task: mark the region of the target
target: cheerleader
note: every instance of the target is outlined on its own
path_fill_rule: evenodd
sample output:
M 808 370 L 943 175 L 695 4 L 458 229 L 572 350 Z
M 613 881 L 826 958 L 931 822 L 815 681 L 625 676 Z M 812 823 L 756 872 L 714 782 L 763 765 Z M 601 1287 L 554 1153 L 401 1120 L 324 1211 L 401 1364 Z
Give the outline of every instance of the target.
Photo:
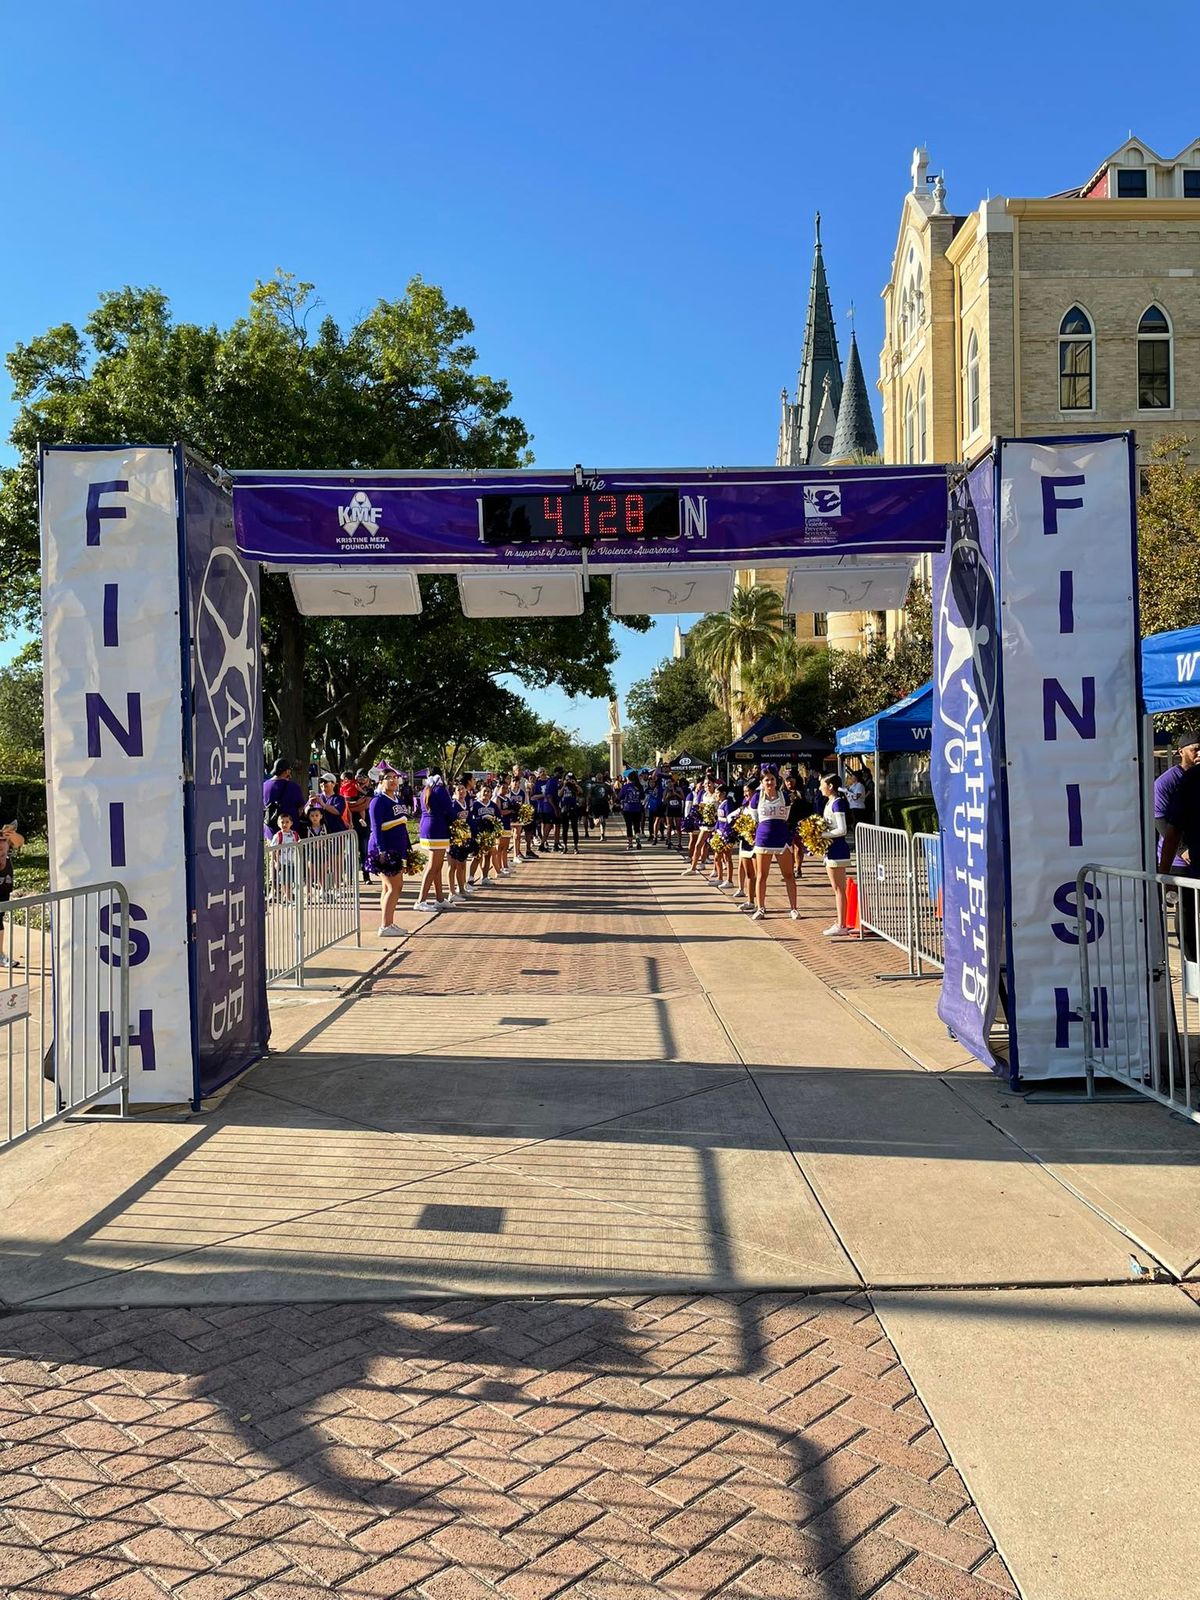
M 714 867 L 708 878 L 717 888 L 732 887 L 734 831 L 733 824 L 735 815 L 740 809 L 740 802 L 724 784 L 717 784 L 718 791 L 721 795 L 712 842 Z
M 448 852 L 449 898 L 452 903 L 461 901 L 474 893 L 474 886 L 467 882 L 467 866 L 475 840 L 476 830 L 468 786 L 465 781 L 460 780 L 454 786 L 451 802 Z
M 716 824 L 716 816 L 721 797 L 713 777 L 709 774 L 697 785 L 693 800 L 692 813 L 696 818 L 689 863 L 681 875 L 698 874 L 708 856 L 711 837 Z
M 824 830 L 828 842 L 825 859 L 826 870 L 834 893 L 837 920 L 823 932 L 829 937 L 849 934 L 854 931 L 846 925 L 847 905 L 847 877 L 850 852 L 848 836 L 849 828 L 849 804 L 835 774 L 830 774 L 821 779 L 821 792 L 825 802 L 823 814 Z
M 449 834 L 454 802 L 440 775 L 435 773 L 429 776 L 421 794 L 420 841 L 429 853 L 429 861 L 422 879 L 420 897 L 414 908 L 421 911 L 442 911 L 448 904 L 443 887 L 443 868 L 450 841 Z
M 489 875 L 495 864 L 496 841 L 500 831 L 500 811 L 495 801 L 492 783 L 485 779 L 472 809 L 476 848 L 471 880 L 477 887 L 489 886 Z M 476 865 L 479 872 L 475 876 Z
M 521 824 L 517 819 L 522 807 L 528 803 L 529 789 L 527 778 L 519 763 L 513 763 L 509 793 L 512 806 L 513 821 L 512 836 L 512 866 L 517 866 L 530 858 L 531 842 L 529 829 Z
M 370 870 L 378 874 L 382 883 L 379 937 L 399 937 L 402 931 L 395 925 L 393 919 L 400 897 L 410 844 L 407 826 L 408 809 L 399 798 L 399 773 L 389 769 L 383 776 L 369 805 L 369 831 L 367 857 Z
M 495 853 L 496 872 L 498 877 L 507 877 L 511 875 L 509 860 L 510 841 L 512 837 L 515 809 L 511 793 L 511 780 L 506 776 L 500 779 L 495 796 L 495 803 L 500 821 Z
M 773 764 L 764 770 L 761 789 L 751 798 L 750 808 L 757 822 L 755 837 L 756 877 L 755 892 L 756 904 L 751 920 L 760 920 L 765 917 L 766 888 L 772 859 L 777 859 L 789 900 L 791 920 L 798 920 L 797 894 L 788 817 L 791 803 L 780 788 L 778 770 Z

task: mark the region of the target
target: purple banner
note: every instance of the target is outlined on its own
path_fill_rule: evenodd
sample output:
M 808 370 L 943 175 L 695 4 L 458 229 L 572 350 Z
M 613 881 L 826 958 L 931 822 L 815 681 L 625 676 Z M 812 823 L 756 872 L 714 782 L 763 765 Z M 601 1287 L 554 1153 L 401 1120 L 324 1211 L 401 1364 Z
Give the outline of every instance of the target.
M 940 820 L 943 851 L 943 901 L 945 968 L 937 1015 L 980 1062 L 996 1067 L 988 1040 L 996 1008 L 1001 951 L 1004 943 L 1003 817 L 996 783 L 1000 762 L 1000 660 L 995 581 L 995 462 L 989 455 L 952 492 L 948 547 L 933 563 L 935 683 L 932 754 L 932 786 Z
M 237 547 L 248 558 L 285 565 L 393 565 L 428 571 L 580 562 L 580 547 L 570 536 L 585 520 L 592 569 L 678 562 L 759 565 L 796 556 L 915 555 L 945 547 L 948 483 L 944 469 L 934 466 L 823 469 L 809 474 L 783 468 L 595 472 L 583 477 L 582 491 L 572 472 L 235 474 L 234 501 Z M 495 496 L 531 503 L 530 538 L 516 543 L 492 542 L 505 518 L 485 515 L 481 502 Z M 648 505 L 665 490 L 678 494 L 678 511 L 668 506 L 670 533 L 654 536 L 631 501 L 644 494 Z M 589 494 L 586 517 L 562 515 L 573 493 Z
M 198 1050 L 197 1096 L 209 1093 L 264 1054 L 269 1034 L 265 980 L 261 799 L 263 776 L 258 570 L 240 559 L 233 538 L 228 495 L 215 486 L 198 463 L 185 461 L 184 536 L 190 630 L 191 702 L 188 866 L 193 908 L 193 1001 Z

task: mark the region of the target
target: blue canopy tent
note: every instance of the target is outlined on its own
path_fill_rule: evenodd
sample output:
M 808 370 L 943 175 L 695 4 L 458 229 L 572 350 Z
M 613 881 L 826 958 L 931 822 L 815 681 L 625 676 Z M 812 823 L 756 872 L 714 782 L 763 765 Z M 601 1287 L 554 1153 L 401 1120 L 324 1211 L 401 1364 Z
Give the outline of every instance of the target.
M 882 796 L 880 762 L 881 754 L 906 754 L 930 750 L 933 706 L 933 689 L 930 681 L 913 693 L 880 712 L 836 733 L 836 750 L 844 769 L 844 758 L 849 755 L 873 755 L 875 801 L 872 820 L 879 821 Z
M 1200 707 L 1200 626 L 1160 633 L 1143 639 L 1141 647 L 1143 712 L 1148 715 Z
M 839 755 L 862 753 L 879 753 L 927 751 L 930 747 L 933 701 L 932 683 L 930 682 L 892 706 L 847 728 L 839 730 L 836 735 L 836 750 Z

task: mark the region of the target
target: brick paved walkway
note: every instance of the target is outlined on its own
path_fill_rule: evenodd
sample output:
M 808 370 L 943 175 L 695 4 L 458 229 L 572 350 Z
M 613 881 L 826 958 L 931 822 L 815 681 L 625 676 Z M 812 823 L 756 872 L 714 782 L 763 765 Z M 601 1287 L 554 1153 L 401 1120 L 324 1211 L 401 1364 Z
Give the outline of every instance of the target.
M 883 1600 L 999 1600 L 1017 1590 L 865 1296 L 687 1295 L 523 1302 L 487 1300 L 18 1315 L 0 1322 L 0 1582 L 12 1596 L 94 1596 L 98 1599 L 307 1600 L 324 1593 L 367 1600 L 406 1594 L 430 1600 L 548 1600 L 552 1597 L 807 1600 L 876 1596 Z

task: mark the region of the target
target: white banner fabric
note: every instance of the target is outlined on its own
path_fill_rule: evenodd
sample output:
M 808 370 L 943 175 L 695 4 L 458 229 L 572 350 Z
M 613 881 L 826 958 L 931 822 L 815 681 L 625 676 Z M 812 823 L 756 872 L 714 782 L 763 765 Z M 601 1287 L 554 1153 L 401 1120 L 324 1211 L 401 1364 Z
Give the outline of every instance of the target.
M 1139 764 L 1132 440 L 1124 436 L 1045 443 L 1001 443 L 999 568 L 1005 769 L 1010 886 L 1010 1016 L 1021 1078 L 1082 1076 L 1085 1026 L 1106 1044 L 1139 1010 L 1132 990 L 1146 985 L 1145 965 L 1127 961 L 1122 978 L 1130 987 L 1130 999 L 1102 990 L 1081 996 L 1079 938 L 1096 945 L 1109 936 L 1105 906 L 1088 902 L 1077 916 L 1075 876 L 1086 862 L 1137 869 L 1143 865 Z
M 175 1102 L 191 1098 L 193 1083 L 185 849 L 179 544 L 175 453 L 168 448 L 52 449 L 43 455 L 41 496 L 44 690 L 52 888 L 58 890 L 114 879 L 126 885 L 130 901 L 130 1101 Z M 114 1019 L 98 1013 L 95 1021 L 105 1059 L 112 1060 Z M 109 960 L 117 943 L 100 930 L 100 960 Z

